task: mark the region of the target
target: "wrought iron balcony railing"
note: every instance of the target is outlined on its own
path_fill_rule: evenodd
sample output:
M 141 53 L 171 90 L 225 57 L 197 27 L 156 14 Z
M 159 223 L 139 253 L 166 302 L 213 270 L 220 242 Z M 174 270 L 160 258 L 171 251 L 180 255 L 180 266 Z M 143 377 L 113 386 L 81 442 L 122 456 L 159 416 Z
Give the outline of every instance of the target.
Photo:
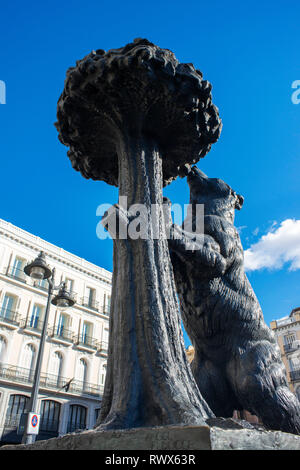
M 97 349 L 101 352 L 107 353 L 108 351 L 108 343 L 103 341 L 102 342 L 98 342 L 97 347 Z
M 36 317 L 31 317 L 27 318 L 24 318 L 20 320 L 20 328 L 33 331 L 40 333 L 42 331 L 43 325 L 43 321 Z
M 0 363 L 0 379 L 3 379 L 11 381 L 10 382 L 26 384 L 30 384 L 33 382 L 34 370 L 28 369 L 23 368 L 7 364 Z
M 294 351 L 300 348 L 300 341 L 298 340 L 296 340 L 290 343 L 286 344 L 283 345 L 284 349 L 284 352 L 287 353 Z
M 3 273 L 7 276 L 11 278 L 15 279 L 24 283 L 28 282 L 27 281 L 27 277 L 23 270 L 18 268 L 15 268 L 14 266 L 5 267 Z
M 67 329 L 63 327 L 57 326 L 52 326 L 48 328 L 48 336 L 53 337 L 51 338 L 59 339 L 63 341 L 73 342 L 74 334 L 75 333 L 71 330 Z
M 19 367 L 7 364 L 0 363 L 0 380 L 6 380 L 10 382 L 30 385 L 33 383 L 34 375 L 34 370 Z M 64 392 L 72 394 L 94 396 L 100 396 L 103 392 L 103 385 L 99 385 L 81 381 L 75 379 L 70 382 L 68 389 Z M 41 373 L 40 380 L 40 387 L 57 391 L 61 390 L 70 380 L 70 378 L 59 376 L 52 374 Z
M 83 393 L 89 395 L 98 395 L 103 392 L 104 387 L 101 385 L 97 385 L 87 382 L 75 380 L 71 382 L 69 390 L 72 393 L 77 393 L 81 394 Z
M 16 325 L 16 326 L 19 325 L 20 321 L 20 317 L 18 313 L 12 310 L 4 308 L 3 307 L 0 311 L 0 321 L 6 323 Z
M 94 349 L 97 349 L 98 345 L 98 343 L 96 339 L 90 336 L 88 336 L 84 334 L 78 334 L 80 335 L 75 335 L 73 336 L 73 340 L 76 345 L 82 346 Z
M 47 281 L 37 281 L 33 283 L 33 286 L 36 288 L 40 289 L 44 291 L 48 291 L 48 285 Z
M 95 350 L 99 350 L 99 342 L 93 337 L 89 336 L 85 334 L 76 334 L 71 330 L 63 328 L 56 326 L 49 326 L 47 329 L 47 335 L 51 338 L 69 342 L 72 343 L 72 342 L 76 345 Z M 30 318 L 24 318 L 19 320 L 19 326 L 25 330 L 34 332 L 41 333 L 43 326 L 43 320 L 39 320 L 38 318 L 28 317 Z M 102 350 L 107 351 L 107 343 L 102 342 Z
M 298 369 L 296 370 L 290 371 L 290 377 L 291 381 L 295 381 L 300 380 L 300 369 Z
M 109 317 L 110 315 L 110 310 L 107 310 L 107 308 L 102 308 L 100 311 L 100 313 L 104 315 Z
M 60 389 L 70 380 L 64 377 L 53 374 L 49 374 L 41 373 L 40 378 L 40 386 L 47 388 L 54 389 Z
M 85 307 L 87 307 L 93 310 L 98 311 L 99 311 L 99 302 L 93 299 L 86 297 L 82 297 L 80 301 L 80 304 Z

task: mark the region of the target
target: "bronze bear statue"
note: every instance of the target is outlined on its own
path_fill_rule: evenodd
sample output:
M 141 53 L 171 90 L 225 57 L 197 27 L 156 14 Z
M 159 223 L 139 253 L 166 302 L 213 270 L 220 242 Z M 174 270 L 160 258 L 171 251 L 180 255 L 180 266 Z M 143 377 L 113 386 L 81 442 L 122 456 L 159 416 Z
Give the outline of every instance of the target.
M 201 394 L 217 417 L 232 417 L 234 410 L 247 410 L 259 417 L 267 428 L 296 434 L 300 434 L 300 403 L 288 387 L 285 370 L 274 334 L 265 323 L 261 308 L 244 270 L 244 257 L 242 244 L 237 230 L 234 226 L 235 209 L 240 209 L 243 203 L 243 197 L 238 195 L 223 180 L 208 177 L 196 167 L 192 167 L 187 176 L 190 192 L 190 203 L 192 208 L 197 204 L 204 204 L 204 234 L 189 233 L 172 222 L 169 199 L 165 198 L 166 210 L 166 224 L 170 231 L 169 246 L 184 327 L 195 349 L 195 354 L 191 367 Z

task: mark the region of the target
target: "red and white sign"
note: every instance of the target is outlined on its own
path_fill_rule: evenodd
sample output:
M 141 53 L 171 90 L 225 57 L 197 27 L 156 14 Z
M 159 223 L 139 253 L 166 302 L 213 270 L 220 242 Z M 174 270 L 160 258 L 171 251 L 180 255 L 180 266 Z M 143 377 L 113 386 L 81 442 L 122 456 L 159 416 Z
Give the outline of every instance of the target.
M 40 416 L 39 414 L 30 412 L 28 415 L 27 428 L 27 434 L 31 434 L 36 435 L 40 432 L 39 431 Z

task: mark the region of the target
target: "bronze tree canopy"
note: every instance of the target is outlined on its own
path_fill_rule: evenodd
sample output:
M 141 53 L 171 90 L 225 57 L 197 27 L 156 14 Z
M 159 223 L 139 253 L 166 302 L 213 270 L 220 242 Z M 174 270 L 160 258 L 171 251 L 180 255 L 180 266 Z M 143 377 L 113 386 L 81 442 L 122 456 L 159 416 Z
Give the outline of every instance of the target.
M 164 185 L 169 183 L 183 173 L 184 166 L 193 164 L 206 155 L 212 144 L 218 140 L 222 127 L 217 108 L 212 103 L 210 82 L 202 79 L 202 73 L 191 64 L 180 64 L 172 52 L 166 49 L 162 49 L 145 39 L 137 39 L 132 43 L 118 49 L 93 51 L 68 70 L 64 89 L 58 102 L 57 123 L 60 141 L 70 148 L 68 154 L 74 168 L 86 178 L 101 180 L 118 187 L 118 142 L 123 134 L 141 134 L 156 142 L 162 159 L 163 179 Z

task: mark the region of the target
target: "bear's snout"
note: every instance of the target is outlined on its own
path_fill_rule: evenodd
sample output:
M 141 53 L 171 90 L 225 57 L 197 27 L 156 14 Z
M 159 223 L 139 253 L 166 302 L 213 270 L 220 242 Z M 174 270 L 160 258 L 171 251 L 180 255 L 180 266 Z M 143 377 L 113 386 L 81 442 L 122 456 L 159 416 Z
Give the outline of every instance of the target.
M 193 166 L 187 176 L 187 180 L 189 184 L 190 183 L 197 179 L 201 181 L 202 179 L 203 181 L 208 179 L 207 175 L 198 168 L 195 166 Z

